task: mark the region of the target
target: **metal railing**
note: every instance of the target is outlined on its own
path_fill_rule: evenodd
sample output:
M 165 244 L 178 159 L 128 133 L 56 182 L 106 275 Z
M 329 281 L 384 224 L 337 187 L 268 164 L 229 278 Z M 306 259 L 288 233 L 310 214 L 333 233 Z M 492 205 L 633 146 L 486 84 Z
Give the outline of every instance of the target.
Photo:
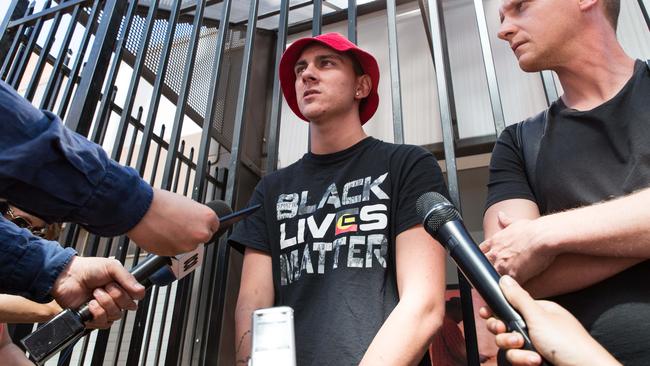
M 234 208 L 243 206 L 260 176 L 278 169 L 282 98 L 277 76 L 280 58 L 289 35 L 310 29 L 313 35 L 320 34 L 324 24 L 346 21 L 350 41 L 357 42 L 357 17 L 377 11 L 386 11 L 387 17 L 394 141 L 404 143 L 396 6 L 411 1 L 379 1 L 357 6 L 356 0 L 349 0 L 347 9 L 323 15 L 321 0 L 307 1 L 292 5 L 289 0 L 282 0 L 279 9 L 259 15 L 259 0 L 250 0 L 247 20 L 231 21 L 232 0 L 169 1 L 170 8 L 163 8 L 160 0 L 150 0 L 145 7 L 132 0 L 68 0 L 57 3 L 47 0 L 39 10 L 25 0 L 12 0 L 7 15 L 0 25 L 1 77 L 39 107 L 57 112 L 68 127 L 98 143 L 105 145 L 110 125 L 116 130 L 110 157 L 136 169 L 152 185 L 187 195 L 200 202 L 223 198 Z M 237 267 L 229 268 L 230 262 L 240 260 L 223 244 L 208 246 L 203 267 L 196 273 L 167 288 L 154 287 L 141 302 L 137 312 L 124 315 L 118 326 L 86 337 L 73 351 L 77 363 L 141 365 L 228 364 L 233 356 L 228 336 L 232 330 L 233 290 L 238 280 Z M 434 66 L 443 139 L 437 156 L 444 157 L 450 195 L 455 205 L 461 207 L 456 157 L 460 144 L 442 0 L 417 0 Z M 145 255 L 125 237 L 100 238 L 75 225 L 66 225 L 61 242 L 75 247 L 83 255 L 115 256 L 130 269 Z M 489 151 L 497 135 L 506 127 L 482 0 L 473 0 L 495 132 L 481 148 Z M 468 364 L 479 365 L 470 286 L 459 274 Z M 313 17 L 307 21 L 289 24 L 289 11 L 313 5 Z M 549 104 L 558 95 L 551 73 L 540 73 Z M 199 140 L 191 143 L 182 139 L 185 123 L 193 123 L 201 128 Z M 278 27 L 273 32 L 256 28 L 257 20 L 278 16 Z M 218 20 L 205 16 L 206 6 L 221 5 Z M 32 331 L 32 325 L 13 328 L 14 340 Z M 174 104 L 174 116 L 160 115 L 161 104 Z M 130 78 L 125 92 L 118 89 L 118 77 L 123 73 Z M 145 104 L 138 97 L 147 83 L 152 88 Z M 646 25 L 650 23 L 643 0 L 638 0 Z M 46 25 L 49 29 L 42 45 L 37 41 Z M 250 107 L 252 97 L 266 105 Z M 252 79 L 258 80 L 256 88 L 250 88 Z M 70 359 L 58 361 L 68 366 Z

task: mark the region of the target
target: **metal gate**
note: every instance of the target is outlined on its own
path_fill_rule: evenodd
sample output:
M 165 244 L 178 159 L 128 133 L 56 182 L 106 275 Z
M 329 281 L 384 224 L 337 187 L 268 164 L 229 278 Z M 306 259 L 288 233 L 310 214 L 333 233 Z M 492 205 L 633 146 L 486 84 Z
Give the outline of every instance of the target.
M 69 128 L 108 148 L 111 158 L 135 168 L 151 185 L 187 195 L 200 202 L 221 198 L 235 208 L 243 206 L 260 177 L 277 169 L 282 102 L 277 70 L 288 35 L 311 29 L 313 35 L 321 34 L 323 24 L 347 21 L 348 38 L 357 43 L 357 17 L 384 10 L 387 15 L 394 143 L 404 143 L 404 133 L 395 6 L 415 0 L 374 1 L 360 5 L 354 0 L 348 0 L 346 10 L 323 0 L 301 1 L 281 0 L 279 9 L 270 8 L 260 13 L 260 0 L 245 2 L 229 0 L 83 0 L 41 1 L 36 5 L 25 0 L 12 0 L 7 15 L 0 25 L 0 76 L 38 107 L 56 112 Z M 137 313 L 127 313 L 113 329 L 94 332 L 75 347 L 63 352 L 58 364 L 167 365 L 229 363 L 232 359 L 232 312 L 241 259 L 223 243 L 206 247 L 206 260 L 199 272 L 165 288 L 154 287 L 140 303 Z M 473 1 L 494 124 L 495 134 L 481 141 L 464 141 L 459 137 L 442 0 L 417 0 L 435 72 L 443 142 L 429 147 L 439 159 L 444 157 L 450 194 L 455 205 L 461 206 L 456 160 L 457 153 L 491 152 L 496 136 L 506 127 L 482 0 Z M 131 269 L 145 254 L 125 237 L 100 238 L 75 225 L 66 225 L 60 243 L 74 247 L 83 255 L 114 256 Z M 468 364 L 479 365 L 479 361 L 469 285 L 459 275 Z M 548 102 L 557 99 L 558 94 L 551 73 L 540 73 Z M 314 10 L 310 18 L 289 24 L 289 13 L 310 7 Z M 184 141 L 182 129 L 194 126 L 201 130 L 199 141 Z M 12 327 L 14 341 L 34 330 L 30 324 Z M 277 29 L 258 29 L 257 22 L 277 16 Z M 233 6 L 246 10 L 248 16 L 232 19 Z M 643 0 L 637 0 L 646 24 L 650 23 Z M 162 105 L 173 105 L 173 115 L 161 114 Z M 219 9 L 218 17 L 206 13 L 206 8 Z M 121 91 L 117 85 L 129 85 Z

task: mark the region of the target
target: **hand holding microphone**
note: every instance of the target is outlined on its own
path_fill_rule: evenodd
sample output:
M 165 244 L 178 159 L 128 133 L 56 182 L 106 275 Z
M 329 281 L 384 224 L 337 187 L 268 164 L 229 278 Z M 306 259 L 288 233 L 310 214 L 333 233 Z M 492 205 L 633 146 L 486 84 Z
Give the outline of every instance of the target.
M 74 342 L 82 336 L 86 330 L 86 323 L 93 321 L 93 317 L 96 313 L 91 302 L 77 309 L 69 309 L 65 310 L 33 333 L 21 340 L 33 360 L 39 365 L 44 363 L 55 354 L 68 345 Z M 144 287 L 148 288 L 153 285 L 166 285 L 188 274 L 197 268 L 202 263 L 203 245 L 199 245 L 194 251 L 173 257 L 154 255 L 149 256 L 129 273 L 120 265 L 121 272 L 125 272 L 128 277 L 133 278 L 144 286 L 141 290 L 144 296 Z M 229 206 L 223 201 L 212 201 L 206 205 L 221 219 L 218 229 L 207 242 L 211 242 L 227 231 L 232 225 L 261 207 L 261 205 L 252 206 L 233 213 Z M 126 309 L 130 304 L 126 303 L 124 303 Z M 108 261 L 110 259 L 96 258 Z
M 522 335 L 524 342 L 524 349 L 535 350 L 529 337 L 526 325 L 522 317 L 508 302 L 499 288 L 499 275 L 468 233 L 456 208 L 441 194 L 434 192 L 428 192 L 419 197 L 417 203 L 418 216 L 422 217 L 425 230 L 444 246 L 462 273 L 483 298 L 497 317 L 503 321 L 509 331 L 515 331 Z

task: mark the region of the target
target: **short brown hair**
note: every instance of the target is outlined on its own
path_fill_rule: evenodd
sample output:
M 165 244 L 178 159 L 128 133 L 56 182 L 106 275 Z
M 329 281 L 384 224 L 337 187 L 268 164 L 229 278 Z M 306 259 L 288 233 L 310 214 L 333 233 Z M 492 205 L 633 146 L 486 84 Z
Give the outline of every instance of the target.
M 620 11 L 620 0 L 602 0 L 603 5 L 603 9 L 606 17 L 614 29 L 615 30 L 617 29 L 618 19 Z

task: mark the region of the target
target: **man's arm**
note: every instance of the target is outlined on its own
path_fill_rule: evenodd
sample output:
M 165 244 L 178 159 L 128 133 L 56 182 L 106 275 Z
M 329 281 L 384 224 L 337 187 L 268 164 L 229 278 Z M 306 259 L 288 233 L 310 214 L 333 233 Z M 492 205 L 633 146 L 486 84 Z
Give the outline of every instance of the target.
M 399 302 L 380 329 L 370 345 L 362 360 L 360 365 L 413 365 L 419 362 L 431 341 L 433 336 L 442 324 L 444 311 L 445 271 L 445 253 L 443 247 L 432 238 L 419 224 L 418 225 L 399 234 L 396 239 L 396 264 L 397 282 L 400 298 Z
M 240 287 L 235 313 L 235 339 L 236 361 L 236 365 L 247 365 L 251 355 L 252 312 L 258 309 L 274 306 L 274 294 L 272 270 L 272 262 L 270 254 L 250 248 L 246 248 L 244 256 Z
M 33 366 L 34 364 L 30 361 L 28 359 L 23 351 L 17 346 L 13 343 L 11 338 L 8 332 L 5 324 L 0 324 L 0 360 L 2 360 L 2 364 L 16 366 Z
M 618 257 L 613 253 L 620 249 L 612 248 L 605 250 L 597 257 L 589 248 L 595 246 L 603 248 L 615 247 L 610 240 L 605 240 L 603 234 L 616 235 L 599 226 L 598 221 L 607 221 L 608 214 L 596 220 L 590 211 L 595 208 L 600 214 L 603 207 L 615 201 L 541 217 L 538 208 L 534 202 L 524 199 L 511 199 L 496 203 L 486 211 L 483 223 L 486 241 L 481 244 L 481 248 L 500 273 L 511 275 L 522 280 L 534 296 L 541 297 L 553 296 L 582 289 L 612 276 L 642 261 L 642 259 Z M 593 238 L 593 242 L 580 237 L 582 252 L 571 249 L 571 241 L 567 241 L 566 252 L 546 250 L 546 246 L 540 245 L 544 241 L 537 238 L 555 237 L 574 238 L 583 235 Z M 569 214 L 571 218 L 565 219 L 564 214 Z
M 34 302 L 23 297 L 11 295 L 0 294 L 0 323 L 29 323 L 46 322 L 63 310 L 54 300 L 49 303 L 43 304 Z

